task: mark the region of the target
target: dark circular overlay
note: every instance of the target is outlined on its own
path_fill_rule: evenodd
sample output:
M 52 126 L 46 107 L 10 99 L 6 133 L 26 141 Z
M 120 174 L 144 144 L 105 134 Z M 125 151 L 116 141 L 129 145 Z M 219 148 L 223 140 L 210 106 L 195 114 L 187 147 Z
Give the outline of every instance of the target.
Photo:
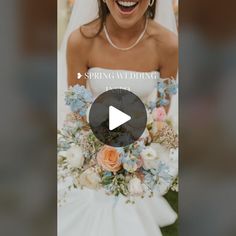
M 140 98 L 131 92 L 127 90 L 119 89 L 113 89 L 103 93 L 99 96 L 96 99 L 92 105 L 89 114 L 89 123 L 92 130 L 94 134 L 99 140 L 105 144 L 115 147 L 123 147 L 131 144 L 140 138 L 144 131 L 146 127 L 147 119 L 147 115 L 145 107 Z M 109 129 L 109 107 L 112 106 L 130 116 L 132 118 L 127 122 L 111 131 Z

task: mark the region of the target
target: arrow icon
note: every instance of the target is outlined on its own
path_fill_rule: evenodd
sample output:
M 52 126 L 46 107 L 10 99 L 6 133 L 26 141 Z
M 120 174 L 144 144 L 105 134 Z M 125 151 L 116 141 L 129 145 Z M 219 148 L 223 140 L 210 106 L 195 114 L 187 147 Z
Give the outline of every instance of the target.
M 130 119 L 131 121 L 131 117 L 123 112 L 112 106 L 109 106 L 109 130 L 111 131 L 125 123 L 129 121 Z

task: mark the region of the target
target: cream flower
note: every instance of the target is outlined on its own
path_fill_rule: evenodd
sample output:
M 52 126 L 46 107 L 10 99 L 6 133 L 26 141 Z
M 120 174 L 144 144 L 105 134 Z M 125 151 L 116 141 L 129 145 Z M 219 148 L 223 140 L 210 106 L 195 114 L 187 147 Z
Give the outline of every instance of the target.
M 62 156 L 66 158 L 69 165 L 73 168 L 78 168 L 82 167 L 83 163 L 84 163 L 84 159 L 83 155 L 82 150 L 80 147 L 76 146 L 73 146 L 66 151 L 61 152 L 60 151 L 59 156 Z
M 170 160 L 174 161 L 178 161 L 178 152 L 179 152 L 178 148 L 174 149 L 170 149 L 170 153 L 169 154 Z
M 141 196 L 143 193 L 143 189 L 142 184 L 140 179 L 136 177 L 135 177 L 129 181 L 129 183 L 128 187 L 129 191 L 132 196 Z
M 168 160 L 169 156 L 169 150 L 160 144 L 158 143 L 152 143 L 151 146 L 152 149 L 155 150 L 156 156 L 157 154 L 157 159 L 162 160 Z
M 152 135 L 156 135 L 165 125 L 165 123 L 160 121 L 155 121 L 154 123 L 153 121 L 152 127 L 150 131 L 150 132 Z
M 123 166 L 124 169 L 131 173 L 135 172 L 138 168 L 138 166 L 135 162 L 133 165 L 129 165 L 128 163 L 124 163 Z
M 83 186 L 93 189 L 98 189 L 99 187 L 99 183 L 100 185 L 101 180 L 100 176 L 96 172 L 94 168 L 89 168 L 80 175 L 79 180 L 80 185 Z
M 141 156 L 143 160 L 143 168 L 147 170 L 150 169 L 154 168 L 156 167 L 157 161 L 158 160 L 156 151 L 150 146 L 148 147 L 147 147 L 141 152 Z
M 138 159 L 134 156 L 132 155 L 128 157 L 128 161 L 127 161 L 123 163 L 123 168 L 129 172 L 132 173 L 136 171 L 137 169 L 141 167 L 143 163 L 141 159 L 137 160 L 135 159 Z

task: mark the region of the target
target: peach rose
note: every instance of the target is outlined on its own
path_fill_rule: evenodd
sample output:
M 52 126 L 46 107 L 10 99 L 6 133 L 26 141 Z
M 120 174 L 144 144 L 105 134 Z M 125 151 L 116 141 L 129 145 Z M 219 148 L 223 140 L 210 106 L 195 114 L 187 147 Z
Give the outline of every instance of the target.
M 116 172 L 121 169 L 120 155 L 118 151 L 113 147 L 108 146 L 104 146 L 98 153 L 97 155 L 97 159 L 98 163 L 103 169 L 107 171 Z

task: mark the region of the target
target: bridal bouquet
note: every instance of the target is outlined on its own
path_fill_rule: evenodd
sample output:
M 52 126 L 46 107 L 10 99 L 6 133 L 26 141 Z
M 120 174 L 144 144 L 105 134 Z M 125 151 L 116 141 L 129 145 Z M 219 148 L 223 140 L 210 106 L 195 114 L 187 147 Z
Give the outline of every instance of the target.
M 176 84 L 168 80 L 166 83 L 159 81 L 157 85 L 158 91 L 158 98 L 155 103 L 151 103 L 146 106 L 148 117 L 146 129 L 140 139 L 128 146 L 117 148 L 105 145 L 98 140 L 91 131 L 87 118 L 89 108 L 93 101 L 92 95 L 87 89 L 82 86 L 76 85 L 68 90 L 65 97 L 66 104 L 71 107 L 71 112 L 66 117 L 63 128 L 58 131 L 58 173 L 59 180 L 72 179 L 72 185 L 68 188 L 81 188 L 85 187 L 96 190 L 102 189 L 109 195 L 122 195 L 127 197 L 128 203 L 132 197 L 141 196 L 139 197 L 151 196 L 155 193 L 162 194 L 166 193 L 171 188 L 176 189 L 176 180 L 178 172 L 178 138 L 177 131 L 174 130 L 172 121 L 167 115 L 164 106 L 168 105 L 168 99 L 172 94 L 176 93 Z

